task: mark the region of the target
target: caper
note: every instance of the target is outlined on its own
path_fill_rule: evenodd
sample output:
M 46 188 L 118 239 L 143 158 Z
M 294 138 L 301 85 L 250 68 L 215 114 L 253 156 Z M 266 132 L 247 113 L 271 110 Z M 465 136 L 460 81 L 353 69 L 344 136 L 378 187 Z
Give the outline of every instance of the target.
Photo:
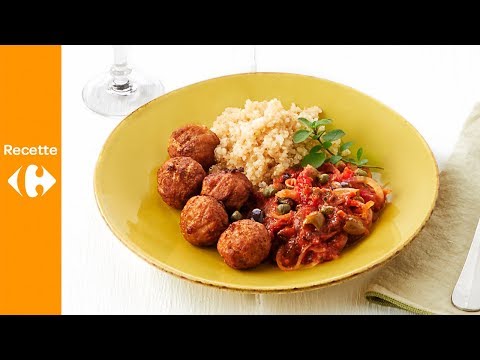
M 238 211 L 234 211 L 231 216 L 230 218 L 232 222 L 234 222 L 242 219 L 243 218 L 242 214 Z
M 366 176 L 368 175 L 366 171 L 362 169 L 359 168 L 355 170 L 355 175 L 360 176 Z
M 324 205 L 321 209 L 321 213 L 325 215 L 329 215 L 333 214 L 334 210 L 334 207 L 333 206 Z
M 274 187 L 270 185 L 270 186 L 265 187 L 263 190 L 263 195 L 268 198 L 274 195 L 277 191 Z
M 291 209 L 290 205 L 286 204 L 279 204 L 277 207 L 277 212 L 282 215 L 289 213 L 291 210 Z
M 329 175 L 327 174 L 321 174 L 318 178 L 321 185 L 326 184 L 329 180 Z

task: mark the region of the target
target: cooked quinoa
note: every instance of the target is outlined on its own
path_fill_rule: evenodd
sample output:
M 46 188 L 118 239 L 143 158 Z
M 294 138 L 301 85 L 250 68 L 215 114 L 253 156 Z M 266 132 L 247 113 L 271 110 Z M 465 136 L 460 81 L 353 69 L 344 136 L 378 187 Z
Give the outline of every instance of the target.
M 244 108 L 226 108 L 222 114 L 215 120 L 211 129 L 220 138 L 220 143 L 215 150 L 216 161 L 220 167 L 231 168 L 243 167 L 246 175 L 255 186 L 263 187 L 271 183 L 273 177 L 278 176 L 290 167 L 299 163 L 313 145 L 309 142 L 294 144 L 292 139 L 294 133 L 302 127 L 301 123 L 296 119 L 302 117 L 312 121 L 319 118 L 322 111 L 321 107 L 315 106 L 303 109 L 292 103 L 289 109 L 284 108 L 281 102 L 277 98 L 267 101 L 246 101 Z M 342 140 L 337 140 L 332 143 L 331 151 L 336 154 Z

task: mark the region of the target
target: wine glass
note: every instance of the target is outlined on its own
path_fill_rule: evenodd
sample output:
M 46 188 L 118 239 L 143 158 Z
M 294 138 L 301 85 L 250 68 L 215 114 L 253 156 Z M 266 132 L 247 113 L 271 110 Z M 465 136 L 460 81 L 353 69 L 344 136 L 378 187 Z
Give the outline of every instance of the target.
M 250 72 L 254 73 L 257 72 L 257 45 L 250 45 L 249 48 L 250 67 Z
M 82 94 L 83 99 L 87 107 L 93 111 L 106 116 L 122 116 L 127 115 L 139 107 L 164 93 L 164 87 L 160 81 L 151 78 L 128 66 L 127 58 L 129 49 L 129 45 L 114 45 L 114 64 L 111 66 L 110 71 L 94 78 L 87 83 L 84 88 Z

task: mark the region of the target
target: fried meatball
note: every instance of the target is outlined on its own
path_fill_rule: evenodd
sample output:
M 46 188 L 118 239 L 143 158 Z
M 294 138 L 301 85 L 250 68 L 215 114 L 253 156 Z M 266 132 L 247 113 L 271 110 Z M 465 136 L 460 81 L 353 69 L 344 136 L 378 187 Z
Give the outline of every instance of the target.
M 223 205 L 214 198 L 209 196 L 195 196 L 190 198 L 181 212 L 180 221 L 180 225 L 181 231 L 185 239 L 193 245 L 198 246 L 209 246 L 215 244 L 222 233 L 227 229 L 229 222 L 228 216 Z
M 214 173 L 206 176 L 203 182 L 201 194 L 204 195 L 209 195 L 214 197 L 223 203 L 228 211 L 232 211 L 240 209 L 247 201 L 253 190 L 253 185 L 243 173 L 238 170 L 228 170 Z
M 247 269 L 252 268 L 260 264 L 268 256 L 271 246 L 271 239 L 264 225 L 252 220 L 247 219 L 234 222 L 222 234 L 217 244 L 217 249 L 227 265 L 235 269 Z
M 214 151 L 216 147 L 220 142 L 218 136 L 206 127 L 198 125 L 188 125 L 176 130 L 172 133 L 169 140 L 168 151 L 170 157 L 185 156 L 190 157 L 200 163 L 206 170 L 215 163 L 215 158 Z
M 180 210 L 191 196 L 197 195 L 200 191 L 202 182 L 206 174 L 204 170 L 200 164 L 194 160 L 188 157 L 174 157 L 165 162 L 158 171 L 157 174 L 158 191 L 165 203 Z

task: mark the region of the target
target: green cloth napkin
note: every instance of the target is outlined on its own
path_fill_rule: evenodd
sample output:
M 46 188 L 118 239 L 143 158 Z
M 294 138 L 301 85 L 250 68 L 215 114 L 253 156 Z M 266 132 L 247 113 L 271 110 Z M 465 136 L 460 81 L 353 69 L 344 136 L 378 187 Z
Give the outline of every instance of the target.
M 480 104 L 477 104 L 472 113 L 466 122 L 453 152 L 440 176 L 440 184 L 439 195 L 436 206 L 429 221 L 417 237 L 396 257 L 382 268 L 367 287 L 365 295 L 368 300 L 378 304 L 397 307 L 418 314 L 480 314 L 480 312 L 468 313 L 456 309 L 451 302 L 451 295 L 463 267 L 480 215 Z

